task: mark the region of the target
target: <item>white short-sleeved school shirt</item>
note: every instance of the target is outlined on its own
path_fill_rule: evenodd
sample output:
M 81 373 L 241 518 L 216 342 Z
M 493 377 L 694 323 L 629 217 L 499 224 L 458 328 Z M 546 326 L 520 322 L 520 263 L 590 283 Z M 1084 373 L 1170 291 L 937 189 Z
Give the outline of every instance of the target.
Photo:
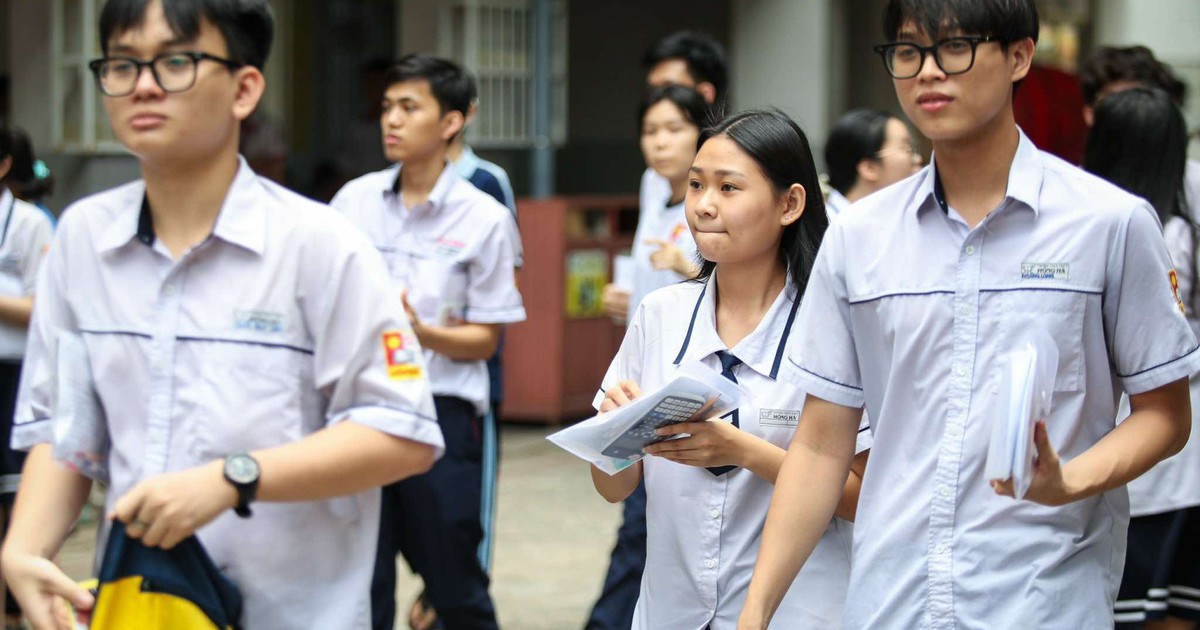
M 831 221 L 851 206 L 851 203 L 843 194 L 836 190 L 831 190 L 828 197 L 825 201 L 825 205 L 828 217 Z
M 53 236 L 53 227 L 48 217 L 36 206 L 15 198 L 8 189 L 0 185 L 0 259 L 0 295 L 12 297 L 25 297 L 33 294 L 40 264 Z M 27 340 L 27 328 L 0 322 L 0 360 L 17 361 L 24 356 Z
M 647 560 L 633 623 L 634 629 L 722 630 L 736 626 L 753 570 L 774 485 L 743 468 L 722 475 L 652 456 L 642 459 L 647 495 Z M 671 379 L 679 363 L 699 359 L 719 373 L 722 367 L 715 353 L 727 349 L 715 330 L 715 280 L 677 284 L 651 293 L 636 311 L 621 347 L 608 370 L 595 403 L 602 402 L 605 390 L 623 380 L 635 380 L 645 392 L 658 389 Z M 729 351 L 744 362 L 732 371 L 753 398 L 739 409 L 739 427 L 786 450 L 798 423 L 806 394 L 796 386 L 776 380 L 796 316 L 795 288 L 789 283 L 755 330 Z M 786 628 L 835 628 L 841 615 L 849 569 L 850 522 L 835 518 L 785 597 L 775 617 L 775 625 Z
M 457 175 L 452 164 L 445 167 L 426 202 L 410 209 L 404 205 L 399 187 L 400 165 L 357 178 L 346 184 L 330 203 L 367 234 L 386 261 L 396 292 L 407 289 L 409 303 L 423 322 L 449 327 L 461 323 L 506 324 L 524 321 L 526 313 L 515 283 L 515 266 L 521 257 L 521 242 L 512 214 L 507 208 Z M 434 395 L 459 397 L 473 403 L 480 416 L 489 409 L 489 381 L 485 361 L 458 361 L 426 349 L 425 353 Z
M 629 308 L 631 313 L 635 312 L 637 306 L 645 296 L 656 289 L 678 283 L 687 279 L 672 270 L 656 270 L 650 262 L 650 255 L 659 250 L 658 246 L 646 244 L 645 239 L 655 239 L 669 242 L 679 247 L 687 259 L 692 260 L 696 258 L 697 249 L 686 219 L 683 202 L 670 205 L 671 189 L 668 181 L 652 169 L 647 169 L 642 176 L 639 198 L 640 202 L 639 218 L 631 254 L 635 273 Z
M 1142 393 L 1191 375 L 1200 363 L 1196 340 L 1173 294 L 1168 258 L 1155 214 L 1143 201 L 1038 149 L 1021 133 L 1004 201 L 973 230 L 936 192 L 936 166 L 861 201 L 839 217 L 826 234 L 800 314 L 788 378 L 816 396 L 846 406 L 867 406 L 875 443 L 865 474 L 855 526 L 854 558 L 844 628 L 1099 628 L 1112 626 L 1112 606 L 1122 572 L 1129 507 L 1124 488 L 1057 508 L 996 496 L 983 472 L 999 389 L 1000 356 L 1017 346 L 1025 330 L 1046 330 L 1058 344 L 1059 358 L 1052 411 L 1046 420 L 1051 441 L 1067 462 L 1113 430 L 1119 392 Z
M 1189 382 L 1192 404 L 1193 429 L 1188 442 L 1180 452 L 1156 465 L 1149 471 L 1128 484 L 1131 516 L 1136 517 L 1158 514 L 1200 505 L 1200 431 L 1197 427 L 1196 418 L 1200 413 L 1200 372 L 1191 376 Z M 1194 333 L 1200 336 L 1200 293 L 1197 289 L 1195 273 L 1197 264 L 1193 228 L 1183 218 L 1173 217 L 1164 226 L 1164 240 L 1176 270 L 1179 295 L 1185 306 L 1186 315 Z M 1127 396 L 1123 396 L 1118 417 L 1123 421 L 1130 412 Z
M 392 435 L 443 448 L 422 357 L 383 264 L 371 244 L 339 214 L 257 176 L 242 162 L 210 236 L 176 261 L 155 235 L 141 180 L 83 199 L 66 210 L 40 275 L 13 441 L 20 448 L 51 441 L 56 338 L 65 331 L 80 335 L 86 347 L 96 395 L 110 435 L 108 510 L 139 481 L 159 474 L 191 468 L 237 453 L 286 445 L 339 422 L 353 421 Z M 379 525 L 380 491 L 376 489 L 318 502 L 256 503 L 248 520 L 227 512 L 197 532 L 216 564 L 238 585 L 245 599 L 243 626 L 256 629 L 371 628 L 370 588 Z
M 1186 164 L 1184 185 L 1185 187 L 1185 196 L 1189 206 L 1190 215 L 1194 221 L 1200 221 L 1200 161 L 1192 160 L 1188 160 Z

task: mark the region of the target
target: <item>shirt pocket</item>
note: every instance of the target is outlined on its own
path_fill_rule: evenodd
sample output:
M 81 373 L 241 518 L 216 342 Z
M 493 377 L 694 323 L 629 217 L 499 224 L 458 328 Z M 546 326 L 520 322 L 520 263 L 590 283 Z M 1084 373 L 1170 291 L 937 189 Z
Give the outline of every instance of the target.
M 205 458 L 223 457 L 229 454 L 267 448 L 293 442 L 318 429 L 323 423 L 323 408 L 313 384 L 312 355 L 303 349 L 252 341 L 201 339 L 182 342 L 191 356 L 180 359 L 200 367 L 199 377 L 179 383 L 177 401 L 189 423 L 193 452 Z
M 446 327 L 455 326 L 463 323 L 467 304 L 467 278 L 464 264 L 448 257 L 432 256 L 413 256 L 411 259 L 409 303 L 424 322 Z
M 1018 289 L 1002 291 L 997 294 L 998 310 L 1002 343 L 998 352 L 1003 353 L 1017 348 L 1017 344 L 1025 340 L 1030 331 L 1041 329 L 1047 332 L 1056 345 L 1059 356 L 1054 392 L 1074 392 L 1080 389 L 1082 365 L 1082 347 L 1084 319 L 1089 293 L 1066 289 Z

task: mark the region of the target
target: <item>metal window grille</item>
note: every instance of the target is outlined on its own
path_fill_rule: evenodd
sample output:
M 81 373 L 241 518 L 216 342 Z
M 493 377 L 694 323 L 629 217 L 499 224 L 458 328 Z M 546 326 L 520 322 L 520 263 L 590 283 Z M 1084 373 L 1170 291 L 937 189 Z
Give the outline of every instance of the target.
M 530 0 L 455 0 L 442 6 L 439 29 L 439 53 L 460 63 L 475 75 L 479 89 L 479 113 L 467 132 L 467 140 L 472 145 L 485 148 L 528 148 L 534 145 L 533 124 L 533 12 Z M 554 55 L 551 62 L 552 92 L 552 142 L 559 146 L 566 140 L 567 88 L 567 20 L 565 0 L 555 0 L 552 4 L 554 11 L 552 41 Z
M 53 109 L 51 120 L 52 143 L 58 151 L 69 153 L 121 153 L 123 149 L 113 135 L 98 92 L 95 88 L 92 76 L 86 65 L 88 60 L 101 54 L 95 26 L 102 0 L 51 0 L 51 101 Z

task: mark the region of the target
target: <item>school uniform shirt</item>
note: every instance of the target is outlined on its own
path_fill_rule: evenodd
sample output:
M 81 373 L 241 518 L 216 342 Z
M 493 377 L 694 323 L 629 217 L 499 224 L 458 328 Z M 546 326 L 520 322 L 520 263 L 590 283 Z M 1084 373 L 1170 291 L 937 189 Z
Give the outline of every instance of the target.
M 337 213 L 259 177 L 242 161 L 210 236 L 176 260 L 155 235 L 141 180 L 83 199 L 65 211 L 39 281 L 13 442 L 19 449 L 51 441 L 56 339 L 67 332 L 82 337 L 96 394 L 110 437 L 108 510 L 138 482 L 165 473 L 193 468 L 233 454 L 289 444 L 334 424 L 350 421 L 443 450 L 443 443 L 418 346 L 379 256 L 363 236 Z M 370 628 L 370 588 L 379 525 L 380 493 L 378 489 L 316 502 L 256 502 L 248 520 L 227 512 L 196 532 L 216 564 L 237 584 L 245 599 L 243 626 L 257 629 Z
M 458 160 L 453 163 L 456 172 L 462 177 L 507 207 L 515 218 L 517 214 L 514 191 L 507 173 L 503 168 L 496 164 L 480 157 L 468 146 L 464 145 L 462 154 Z
M 1192 375 L 1189 381 L 1192 404 L 1193 429 L 1188 442 L 1180 452 L 1155 465 L 1152 469 L 1128 484 L 1131 516 L 1138 517 L 1164 513 L 1200 505 L 1200 434 L 1195 419 L 1200 412 L 1200 373 Z M 1196 257 L 1192 228 L 1182 218 L 1172 217 L 1164 227 L 1163 233 L 1167 248 L 1175 265 L 1179 295 L 1185 306 L 1186 317 L 1194 333 L 1200 336 L 1200 294 L 1195 294 L 1197 280 L 1194 276 Z M 1127 396 L 1123 396 L 1118 417 L 1123 420 L 1130 412 Z
M 1186 164 L 1184 184 L 1186 200 L 1189 206 L 1190 215 L 1194 221 L 1200 221 L 1200 161 L 1192 160 L 1188 160 Z
M 650 455 L 642 460 L 647 496 L 646 564 L 633 621 L 633 629 L 720 630 L 734 628 L 745 599 L 761 540 L 762 530 L 774 486 L 747 469 L 737 469 L 717 477 L 704 467 L 688 466 Z M 635 380 L 645 392 L 659 389 L 671 379 L 679 363 L 698 359 L 719 373 L 723 369 L 715 352 L 728 349 L 715 330 L 715 279 L 706 283 L 688 282 L 653 291 L 638 308 L 594 402 L 598 409 L 606 390 L 623 380 Z M 796 316 L 795 289 L 789 282 L 754 331 L 729 351 L 744 363 L 732 369 L 738 381 L 751 394 L 751 401 L 739 408 L 739 428 L 786 450 L 798 423 L 806 392 L 777 378 Z M 841 615 L 850 564 L 851 523 L 834 518 L 802 571 L 793 583 L 776 614 L 775 626 L 790 628 L 835 628 Z
M 655 239 L 669 242 L 680 248 L 686 258 L 695 261 L 697 249 L 685 216 L 684 202 L 670 205 L 671 188 L 668 181 L 652 169 L 646 169 L 642 178 L 639 197 L 640 203 L 639 218 L 631 254 L 634 275 L 629 307 L 631 312 L 635 312 L 637 306 L 651 291 L 683 281 L 687 279 L 672 270 L 656 270 L 650 260 L 651 254 L 660 250 L 658 246 L 644 243 L 645 239 Z
M 53 237 L 53 226 L 44 213 L 35 206 L 15 198 L 8 189 L 0 185 L 0 261 L 0 295 L 11 297 L 26 297 L 34 294 L 36 280 L 41 261 Z M 19 361 L 24 356 L 27 339 L 27 327 L 0 322 L 0 360 Z
M 1171 266 L 1155 214 L 1145 202 L 1034 147 L 1021 132 L 1003 202 L 972 230 L 943 200 L 933 166 L 858 203 L 831 225 L 822 245 L 795 330 L 798 341 L 789 357 L 790 378 L 815 396 L 847 407 L 867 406 L 875 443 L 865 475 L 855 525 L 854 556 L 844 628 L 1099 628 L 1112 626 L 1112 607 L 1122 572 L 1129 508 L 1124 487 L 1058 508 L 996 496 L 985 474 L 986 454 L 1000 396 L 1001 356 L 1016 348 L 1025 330 L 1045 330 L 1059 347 L 1052 411 L 1046 419 L 1050 440 L 1067 463 L 1113 430 L 1119 392 L 1142 393 L 1190 376 L 1200 365 L 1200 351 L 1171 286 Z
M 445 166 L 426 202 L 409 209 L 403 205 L 400 187 L 400 165 L 353 179 L 330 202 L 366 233 L 386 260 L 395 291 L 408 290 L 408 302 L 423 323 L 450 327 L 461 323 L 506 324 L 524 321 L 526 313 L 515 283 L 515 266 L 520 258 L 521 246 L 514 219 L 508 209 L 458 176 L 452 165 Z M 489 406 L 489 381 L 485 361 L 458 361 L 426 349 L 425 354 L 434 395 L 459 397 L 472 403 L 480 416 L 487 413 Z
M 839 215 L 845 210 L 850 207 L 851 203 L 846 197 L 836 190 L 831 190 L 825 203 L 828 216 L 831 220 Z

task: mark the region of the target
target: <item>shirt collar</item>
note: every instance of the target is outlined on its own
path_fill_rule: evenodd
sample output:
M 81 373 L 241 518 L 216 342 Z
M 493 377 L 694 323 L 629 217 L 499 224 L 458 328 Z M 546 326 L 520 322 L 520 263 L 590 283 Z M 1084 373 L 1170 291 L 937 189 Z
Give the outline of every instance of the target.
M 261 255 L 265 251 L 266 229 L 266 205 L 270 200 L 262 183 L 243 158 L 239 156 L 239 167 L 217 217 L 213 232 L 213 236 Z M 130 192 L 131 198 L 135 194 L 141 201 L 136 211 L 132 208 L 122 209 L 119 216 L 101 236 L 97 243 L 101 251 L 116 249 L 135 239 L 148 246 L 152 246 L 155 241 L 152 214 L 143 182 L 139 182 Z
M 1011 199 L 1033 211 L 1035 218 L 1040 214 L 1039 201 L 1044 169 L 1041 153 L 1022 131 L 1018 128 L 1019 137 L 1017 150 L 1010 167 L 1005 199 L 1002 205 Z M 945 213 L 948 209 L 936 165 L 936 154 L 924 172 L 922 181 L 918 184 L 916 198 L 918 212 L 938 207 Z
M 478 169 L 481 161 L 469 146 L 464 145 L 459 159 L 452 163 L 459 176 L 465 179 L 469 179 Z
M 427 201 L 418 207 L 410 208 L 410 210 L 415 210 L 428 208 L 432 210 L 440 209 L 446 202 L 455 184 L 460 178 L 453 163 L 446 162 L 443 169 L 430 193 Z M 397 164 L 388 170 L 394 170 L 394 177 L 388 177 L 389 186 L 383 192 L 385 199 L 399 199 L 401 191 L 401 178 L 402 164 Z
M 702 359 L 718 351 L 727 350 L 756 371 L 772 379 L 776 379 L 784 356 L 789 336 L 800 302 L 796 297 L 796 289 L 789 274 L 784 288 L 756 328 L 732 349 L 728 349 L 715 331 L 715 313 L 716 279 L 715 274 L 707 279 L 694 306 L 689 326 L 674 363 L 679 366 L 688 357 Z

